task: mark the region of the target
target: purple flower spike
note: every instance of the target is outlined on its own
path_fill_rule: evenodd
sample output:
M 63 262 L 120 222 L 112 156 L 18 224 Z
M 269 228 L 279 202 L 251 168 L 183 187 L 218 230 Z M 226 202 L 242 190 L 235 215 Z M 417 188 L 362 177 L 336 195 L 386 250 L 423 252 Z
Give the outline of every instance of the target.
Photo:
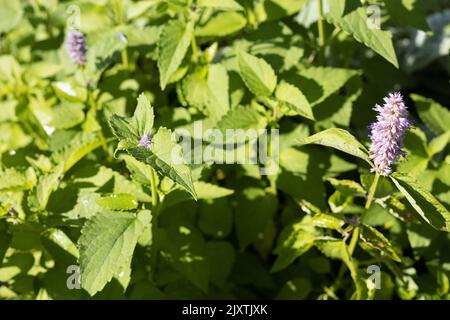
M 370 157 L 376 166 L 371 170 L 383 176 L 388 176 L 392 171 L 392 167 L 401 155 L 405 155 L 402 150 L 403 146 L 403 140 L 405 131 L 411 125 L 407 118 L 408 113 L 401 94 L 397 92 L 392 94 L 384 98 L 385 104 L 382 106 L 376 105 L 374 110 L 378 112 L 377 121 L 370 126 L 370 138 L 372 142 L 370 149 Z
M 70 31 L 68 35 L 66 44 L 69 55 L 73 62 L 77 65 L 86 65 L 86 58 L 87 48 L 85 36 L 79 31 Z
M 144 133 L 139 142 L 139 146 L 143 147 L 148 150 L 150 150 L 152 145 L 152 138 L 151 134 L 147 133 Z

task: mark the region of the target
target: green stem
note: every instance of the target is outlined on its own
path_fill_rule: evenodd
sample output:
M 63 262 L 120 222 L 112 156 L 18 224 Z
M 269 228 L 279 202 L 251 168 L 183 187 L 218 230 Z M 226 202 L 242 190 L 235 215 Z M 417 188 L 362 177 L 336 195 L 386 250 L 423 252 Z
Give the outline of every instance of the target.
M 192 54 L 192 58 L 194 63 L 197 63 L 199 59 L 199 56 L 197 43 L 195 37 L 196 36 L 192 36 L 191 40 Z
M 151 188 L 152 206 L 152 211 L 154 212 L 158 204 L 158 199 L 157 180 L 157 175 L 154 169 L 152 167 L 151 172 L 151 178 L 150 176 L 151 182 Z
M 374 180 L 369 190 L 368 197 L 365 205 L 365 209 L 369 209 L 373 200 L 380 176 L 378 173 L 375 176 Z
M 318 0 L 318 8 L 319 14 L 318 25 L 319 43 L 320 49 L 319 47 L 320 53 L 320 58 L 323 62 L 324 54 L 325 37 L 324 24 L 323 4 L 322 0 Z
M 126 70 L 128 70 L 129 66 L 129 62 L 127 48 L 125 48 L 121 51 L 121 55 L 123 67 Z
M 369 189 L 368 196 L 365 206 L 366 210 L 370 208 L 372 202 L 376 191 L 380 176 L 379 174 L 376 174 L 373 182 Z M 356 226 L 353 231 L 349 246 L 349 256 L 352 257 L 354 251 L 357 245 L 359 239 L 360 233 L 360 227 Z M 343 262 L 338 272 L 338 275 L 336 279 L 335 283 L 332 288 L 335 289 L 339 287 L 342 278 L 345 272 L 346 268 L 345 262 L 344 264 Z

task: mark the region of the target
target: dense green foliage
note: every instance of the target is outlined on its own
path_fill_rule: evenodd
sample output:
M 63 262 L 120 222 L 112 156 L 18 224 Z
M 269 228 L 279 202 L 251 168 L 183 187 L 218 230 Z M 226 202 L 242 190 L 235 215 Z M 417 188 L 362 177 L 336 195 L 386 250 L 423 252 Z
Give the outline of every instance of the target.
M 335 299 L 449 299 L 450 255 L 450 82 L 450 7 L 447 0 L 103 0 L 57 1 L 0 0 L 0 299 L 191 299 L 198 298 Z M 223 133 L 228 129 L 279 129 L 279 162 L 222 164 L 211 161 L 176 161 L 197 158 L 199 149 L 184 151 L 171 134 L 178 129 L 194 133 L 196 120 L 202 121 L 202 133 L 214 128 Z M 414 125 L 405 136 L 405 154 L 390 177 L 381 177 L 375 190 L 375 175 L 370 172 L 368 125 L 377 119 L 372 107 L 391 91 L 402 91 Z M 87 41 L 86 65 L 77 67 L 70 58 L 65 43 L 70 29 L 83 31 Z M 247 138 L 232 145 L 236 150 L 251 143 Z M 380 288 L 374 288 L 373 277 L 379 276 Z M 206 150 L 210 141 L 203 141 L 199 151 Z

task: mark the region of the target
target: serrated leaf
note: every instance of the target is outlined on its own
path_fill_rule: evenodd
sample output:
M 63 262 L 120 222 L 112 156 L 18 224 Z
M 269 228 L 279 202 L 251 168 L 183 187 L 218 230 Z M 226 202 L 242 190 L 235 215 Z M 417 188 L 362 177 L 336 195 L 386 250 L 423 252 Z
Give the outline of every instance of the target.
M 283 103 L 285 103 L 289 108 L 293 110 L 299 115 L 304 117 L 308 119 L 315 120 L 311 107 L 308 101 L 301 91 L 296 87 L 288 83 L 283 81 L 277 86 L 275 94 L 276 98 Z
M 298 145 L 313 144 L 317 144 L 334 148 L 341 151 L 352 155 L 360 158 L 372 165 L 369 159 L 369 154 L 366 148 L 352 135 L 347 131 L 342 129 L 336 128 L 332 128 L 320 132 L 306 138 L 297 140 Z
M 142 136 L 142 135 L 147 133 L 151 133 L 153 127 L 154 119 L 154 115 L 153 108 L 150 102 L 146 96 L 142 92 L 138 97 L 137 106 L 134 112 L 133 118 L 135 127 L 137 132 L 138 136 Z
M 230 108 L 229 97 L 229 79 L 226 68 L 220 64 L 214 64 L 210 66 L 208 71 L 207 82 L 208 94 L 206 98 L 206 107 L 211 118 L 216 121 L 220 119 L 223 115 L 227 113 Z
M 290 264 L 297 258 L 309 250 L 314 244 L 316 238 L 316 234 L 312 225 L 299 222 L 290 225 L 283 229 L 279 237 L 278 244 L 274 252 L 278 256 L 270 272 L 276 272 L 282 270 Z
M 25 171 L 21 172 L 13 168 L 7 168 L 4 170 L 0 171 L 0 177 L 1 175 L 0 184 L 0 192 L 14 191 L 25 190 L 33 188 L 36 184 L 37 180 L 36 174 L 32 167 L 28 167 Z
M 160 72 L 160 84 L 162 89 L 165 89 L 172 75 L 176 72 L 184 58 L 190 45 L 191 39 L 193 36 L 193 24 L 190 22 L 186 24 L 178 20 L 171 20 L 168 24 L 164 26 L 160 34 L 158 45 L 159 52 L 158 57 L 158 68 Z
M 254 108 L 243 106 L 238 106 L 229 110 L 220 120 L 217 124 L 217 127 L 225 134 L 227 129 L 240 129 L 244 130 L 251 129 L 260 129 L 265 128 L 267 123 L 266 119 L 259 114 Z
M 255 96 L 262 97 L 270 96 L 273 92 L 276 86 L 277 82 L 277 77 L 271 66 L 267 62 L 262 59 L 247 53 L 241 50 L 237 50 L 237 56 L 240 74 L 243 80 L 247 87 Z
M 146 149 L 143 147 L 131 147 L 126 150 L 138 160 L 147 163 L 157 171 L 160 175 L 169 177 L 172 180 L 184 188 L 196 199 L 197 197 L 192 181 L 192 179 L 189 167 L 183 163 L 183 157 L 181 153 L 181 147 L 172 140 L 172 133 L 168 128 L 161 127 L 153 137 L 151 150 Z
M 367 13 L 364 7 L 359 6 L 359 1 L 355 0 L 346 1 L 344 0 L 334 0 L 332 1 L 328 1 L 329 8 L 329 12 L 326 17 L 328 21 L 352 36 L 358 41 L 372 49 L 398 68 L 398 63 L 392 40 L 391 32 L 369 27 Z M 357 7 L 354 11 L 346 12 L 347 8 L 354 8 Z
M 422 186 L 409 176 L 393 173 L 391 178 L 395 185 L 406 198 L 411 205 L 415 210 L 425 221 L 436 229 L 450 232 L 450 212 L 429 192 L 422 187 Z
M 33 211 L 41 211 L 45 209 L 47 205 L 50 196 L 52 192 L 56 190 L 62 177 L 64 173 L 64 163 L 60 163 L 58 166 L 54 167 L 52 171 L 43 175 L 39 178 L 37 186 L 32 191 L 29 196 L 28 201 L 30 206 Z
M 386 255 L 395 261 L 402 262 L 400 258 L 393 248 L 392 244 L 390 242 L 383 234 L 373 227 L 365 224 L 362 228 L 360 235 L 362 242 L 371 247 L 376 249 L 382 253 Z
M 151 217 L 151 213 L 147 210 L 139 212 L 137 215 L 129 212 L 112 212 L 106 211 L 99 213 L 85 223 L 82 229 L 82 233 L 78 242 L 80 250 L 80 259 L 81 285 L 91 296 L 103 289 L 106 284 L 122 269 L 125 264 L 129 265 L 137 240 L 146 224 L 150 223 Z
M 142 184 L 149 185 L 151 185 L 152 167 L 142 162 L 135 159 L 134 157 L 125 154 L 121 156 L 125 161 L 126 165 L 128 169 L 131 173 L 133 180 L 134 180 Z

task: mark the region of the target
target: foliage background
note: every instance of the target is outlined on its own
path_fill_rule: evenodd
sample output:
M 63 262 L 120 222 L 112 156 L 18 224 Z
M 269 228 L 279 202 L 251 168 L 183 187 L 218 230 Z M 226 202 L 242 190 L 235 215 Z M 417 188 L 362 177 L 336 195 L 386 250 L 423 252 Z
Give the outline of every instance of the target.
M 316 0 L 233 0 L 68 1 L 46 0 L 32 1 L 0 0 L 0 299 L 172 299 L 217 298 L 316 299 L 448 299 L 450 268 L 449 221 L 450 195 L 450 130 L 449 91 L 450 5 L 446 0 L 324 1 L 322 25 Z M 145 164 L 124 152 L 113 153 L 117 145 L 110 123 L 113 115 L 141 118 L 152 109 L 162 146 L 167 143 L 165 129 L 192 128 L 193 121 L 201 119 L 208 127 L 280 128 L 280 173 L 261 177 L 258 165 L 197 165 L 175 169 L 175 184 L 162 169 L 157 176 L 159 200 L 156 208 L 152 202 L 152 169 L 156 163 Z M 376 118 L 372 107 L 393 90 L 403 92 L 414 125 L 405 138 L 406 155 L 396 170 L 421 184 L 411 192 L 419 204 L 412 206 L 388 179 L 382 179 L 370 210 L 364 210 L 365 196 L 373 178 L 365 161 L 331 148 L 299 144 L 300 140 L 325 129 L 345 128 L 368 147 L 367 126 Z M 88 37 L 88 64 L 78 69 L 70 60 L 64 43 L 72 13 L 67 10 L 72 4 L 81 10 L 80 30 Z M 367 286 L 367 265 L 379 265 L 383 276 L 380 291 Z M 381 8 L 381 30 L 368 29 L 366 8 L 373 3 Z M 68 290 L 68 266 L 81 264 L 82 289 Z M 364 225 L 353 258 L 347 249 L 354 223 Z M 428 224 L 416 211 L 418 205 L 434 219 Z M 441 219 L 448 221 L 439 231 L 433 228 Z M 437 207 L 444 218 L 434 216 Z M 323 38 L 317 31 L 323 25 Z

